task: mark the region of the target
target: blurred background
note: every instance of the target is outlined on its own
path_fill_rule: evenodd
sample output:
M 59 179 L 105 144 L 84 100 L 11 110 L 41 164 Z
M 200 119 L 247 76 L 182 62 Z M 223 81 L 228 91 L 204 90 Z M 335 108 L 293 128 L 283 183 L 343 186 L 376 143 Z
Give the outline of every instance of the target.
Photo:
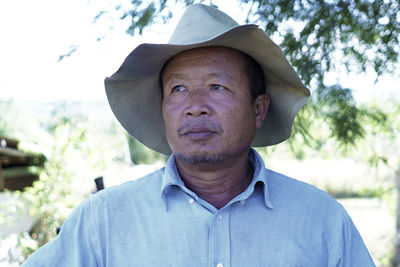
M 396 221 L 400 213 L 397 199 L 400 177 L 400 121 L 399 62 L 400 6 L 397 0 L 341 0 L 335 1 L 281 0 L 259 1 L 255 0 L 209 1 L 170 0 L 148 1 L 122 0 L 79 0 L 39 1 L 15 0 L 0 2 L 0 266 L 17 266 L 35 250 L 56 236 L 56 230 L 76 205 L 97 191 L 94 179 L 102 176 L 105 188 L 135 179 L 163 166 L 167 157 L 149 150 L 127 134 L 115 119 L 108 105 L 104 90 L 103 81 L 119 68 L 126 56 L 140 43 L 166 43 L 186 5 L 199 2 L 217 7 L 231 16 L 240 24 L 251 23 L 259 25 L 281 48 L 312 93 L 311 99 L 296 119 L 290 140 L 276 146 L 257 149 L 265 160 L 267 167 L 292 177 L 312 184 L 332 195 L 346 208 L 360 232 L 377 266 L 400 266 L 399 237 Z

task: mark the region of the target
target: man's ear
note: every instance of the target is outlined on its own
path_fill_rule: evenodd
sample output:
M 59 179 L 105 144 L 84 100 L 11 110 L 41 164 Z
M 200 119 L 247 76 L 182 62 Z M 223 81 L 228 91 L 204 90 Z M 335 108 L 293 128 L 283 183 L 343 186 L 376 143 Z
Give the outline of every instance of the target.
M 270 100 L 269 96 L 265 94 L 262 94 L 256 97 L 254 108 L 255 106 L 255 111 L 256 127 L 257 129 L 261 128 L 263 122 L 267 114 L 269 105 L 270 105 Z

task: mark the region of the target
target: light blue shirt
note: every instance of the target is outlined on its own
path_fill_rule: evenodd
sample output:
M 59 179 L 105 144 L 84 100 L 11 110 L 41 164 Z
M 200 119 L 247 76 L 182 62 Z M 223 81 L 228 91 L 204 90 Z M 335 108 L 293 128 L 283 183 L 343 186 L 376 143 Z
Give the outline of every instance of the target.
M 327 194 L 312 186 L 266 169 L 260 156 L 253 149 L 249 159 L 254 169 L 254 177 L 249 187 L 219 210 L 203 200 L 185 186 L 179 176 L 173 155 L 170 157 L 165 167 L 141 179 L 106 189 L 89 198 L 76 208 L 66 220 L 57 238 L 45 245 L 27 259 L 23 266 L 71 267 L 110 266 L 120 267 L 131 266 L 185 266 L 234 267 L 257 266 L 286 267 L 299 266 L 310 267 L 333 266 L 364 267 L 375 266 L 355 226 L 342 206 Z

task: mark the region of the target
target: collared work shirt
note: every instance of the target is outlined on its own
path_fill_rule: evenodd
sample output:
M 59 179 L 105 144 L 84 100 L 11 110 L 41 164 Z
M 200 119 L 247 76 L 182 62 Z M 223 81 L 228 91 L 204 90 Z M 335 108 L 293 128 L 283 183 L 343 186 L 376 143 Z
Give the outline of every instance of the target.
M 254 167 L 254 177 L 249 187 L 219 210 L 203 200 L 185 186 L 179 176 L 173 155 L 167 163 L 166 167 L 143 178 L 101 191 L 78 206 L 66 220 L 58 237 L 41 248 L 30 257 L 23 266 L 85 266 L 185 266 L 234 267 L 253 266 L 289 267 L 299 266 L 310 267 L 330 266 L 368 267 L 374 264 L 359 234 L 348 215 L 341 205 L 328 195 L 314 187 L 266 169 L 260 156 L 252 149 L 249 160 Z

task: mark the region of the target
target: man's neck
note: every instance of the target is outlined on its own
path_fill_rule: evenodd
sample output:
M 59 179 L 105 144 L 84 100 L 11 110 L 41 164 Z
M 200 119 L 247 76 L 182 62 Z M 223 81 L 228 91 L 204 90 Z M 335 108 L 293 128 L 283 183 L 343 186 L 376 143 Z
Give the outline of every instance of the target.
M 176 157 L 176 164 L 182 180 L 188 188 L 194 192 L 202 199 L 211 204 L 218 209 L 220 209 L 236 196 L 245 191 L 251 182 L 253 174 L 253 169 L 248 160 L 248 152 L 246 154 L 234 160 L 228 159 L 217 163 L 193 164 L 188 163 Z

